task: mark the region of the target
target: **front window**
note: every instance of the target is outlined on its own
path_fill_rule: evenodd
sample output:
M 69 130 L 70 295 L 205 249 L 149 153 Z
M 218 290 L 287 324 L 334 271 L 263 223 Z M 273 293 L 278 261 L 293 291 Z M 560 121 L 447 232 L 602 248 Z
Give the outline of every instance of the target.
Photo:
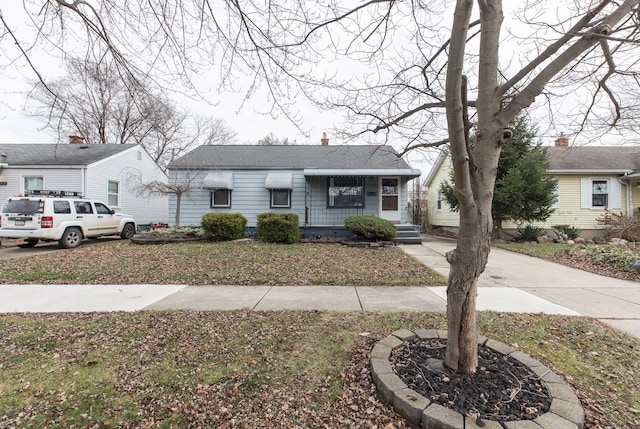
M 328 177 L 328 208 L 334 208 L 364 207 L 364 179 L 361 177 Z
M 119 182 L 115 181 L 108 181 L 108 205 L 114 207 L 118 207 L 119 205 Z
M 439 189 L 437 194 L 436 209 L 439 211 L 443 210 L 442 209 L 442 194 L 440 190 Z
M 224 207 L 231 207 L 231 190 L 227 189 L 215 189 L 211 191 L 211 208 Z
M 603 207 L 608 206 L 608 180 L 592 180 L 592 207 Z
M 271 189 L 271 208 L 288 208 L 291 206 L 290 199 L 290 195 L 291 191 L 288 189 Z
M 93 203 L 95 204 L 96 212 L 99 214 L 112 214 L 112 212 L 110 208 L 103 204 L 98 202 Z
M 42 176 L 25 176 L 23 182 L 25 195 L 29 195 L 30 191 L 39 190 L 44 190 L 44 180 Z

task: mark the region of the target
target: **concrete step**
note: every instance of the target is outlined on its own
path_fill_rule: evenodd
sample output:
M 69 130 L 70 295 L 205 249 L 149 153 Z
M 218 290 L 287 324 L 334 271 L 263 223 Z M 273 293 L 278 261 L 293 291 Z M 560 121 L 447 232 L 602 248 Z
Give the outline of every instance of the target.
M 420 227 L 416 225 L 396 225 L 397 235 L 394 241 L 397 243 L 408 244 L 422 244 L 422 240 L 420 231 Z

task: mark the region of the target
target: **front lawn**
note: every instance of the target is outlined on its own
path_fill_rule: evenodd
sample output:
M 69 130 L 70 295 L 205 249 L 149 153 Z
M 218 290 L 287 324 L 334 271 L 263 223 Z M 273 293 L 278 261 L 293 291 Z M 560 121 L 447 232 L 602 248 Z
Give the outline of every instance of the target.
M 378 400 L 369 373 L 369 353 L 373 344 L 397 329 L 446 328 L 445 313 L 331 312 L 249 312 L 166 312 L 0 315 L 0 373 L 0 428 L 80 427 L 95 428 L 184 428 L 407 428 L 403 419 Z M 480 313 L 480 333 L 517 347 L 565 376 L 578 395 L 586 411 L 586 429 L 640 427 L 640 350 L 639 341 L 588 318 L 513 314 Z
M 0 261 L 1 283 L 100 284 L 177 284 L 200 285 L 354 285 L 426 286 L 446 284 L 446 278 L 429 269 L 396 247 L 374 248 L 354 248 L 332 243 L 271 244 L 254 242 L 188 243 L 153 245 L 136 245 L 126 241 L 114 241 L 31 257 Z

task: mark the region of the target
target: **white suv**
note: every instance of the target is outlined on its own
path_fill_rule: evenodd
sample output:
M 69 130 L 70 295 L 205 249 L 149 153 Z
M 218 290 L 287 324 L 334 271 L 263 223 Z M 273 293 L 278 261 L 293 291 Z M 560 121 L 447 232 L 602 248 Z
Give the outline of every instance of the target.
M 61 248 L 73 248 L 79 246 L 83 238 L 94 238 L 110 235 L 118 235 L 124 239 L 129 239 L 135 234 L 136 230 L 135 220 L 130 216 L 116 212 L 101 202 L 83 198 L 79 193 L 59 191 L 32 191 L 26 196 L 11 197 L 4 204 L 0 219 L 0 238 L 18 239 L 18 247 L 26 248 L 35 246 L 39 241 L 58 241 Z

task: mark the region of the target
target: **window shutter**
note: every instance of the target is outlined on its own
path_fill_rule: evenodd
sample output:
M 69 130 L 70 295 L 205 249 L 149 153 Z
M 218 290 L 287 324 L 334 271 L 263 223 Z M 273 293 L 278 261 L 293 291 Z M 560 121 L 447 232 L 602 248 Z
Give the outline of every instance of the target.
M 591 208 L 591 178 L 581 178 L 581 184 L 580 188 L 581 198 L 581 208 L 586 209 Z
M 621 209 L 621 185 L 617 179 L 609 179 L 609 201 L 610 209 Z
M 557 210 L 560 208 L 560 198 L 559 185 L 554 192 L 555 200 L 554 202 L 551 206 L 552 209 Z

